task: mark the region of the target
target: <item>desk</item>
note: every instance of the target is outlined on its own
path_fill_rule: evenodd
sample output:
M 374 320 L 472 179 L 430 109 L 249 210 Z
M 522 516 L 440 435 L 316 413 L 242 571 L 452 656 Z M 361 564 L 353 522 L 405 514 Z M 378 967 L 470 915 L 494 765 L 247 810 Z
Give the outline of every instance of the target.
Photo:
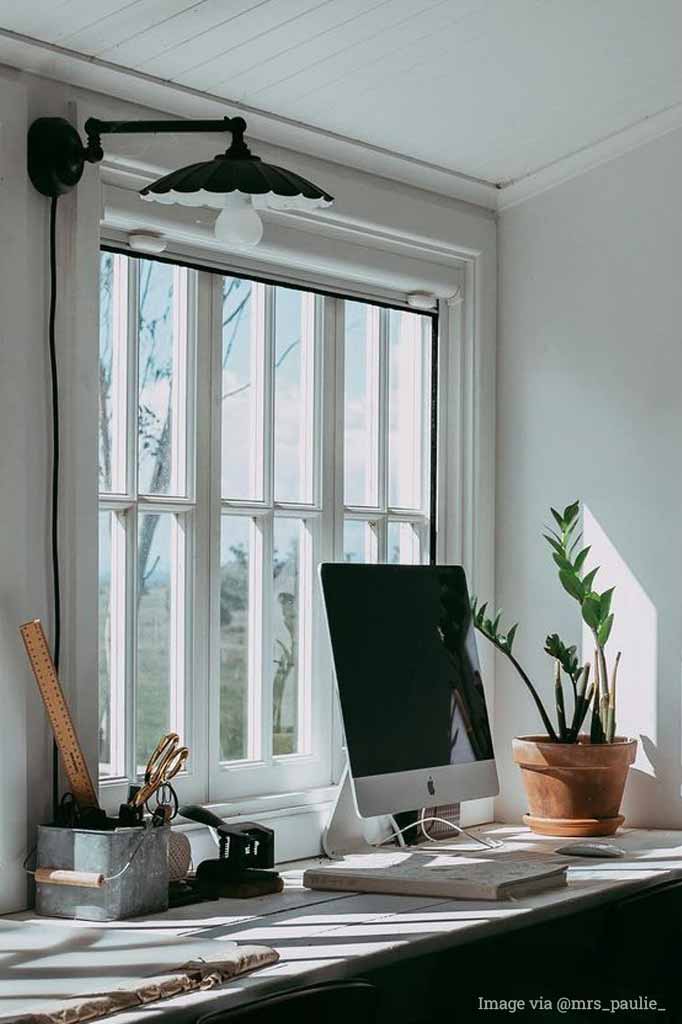
M 190 1022 L 207 1012 L 233 1006 L 287 987 L 354 976 L 379 976 L 388 969 L 403 973 L 409 962 L 422 963 L 485 940 L 509 938 L 516 942 L 519 935 L 529 929 L 616 906 L 631 894 L 652 892 L 663 883 L 682 881 L 682 831 L 622 829 L 614 841 L 628 852 L 625 858 L 599 861 L 578 858 L 571 860 L 568 887 L 513 901 L 445 901 L 437 898 L 335 893 L 305 890 L 300 883 L 304 868 L 321 861 L 290 864 L 285 871 L 286 887 L 284 894 L 247 901 L 227 900 L 197 905 L 143 919 L 103 926 L 63 921 L 63 928 L 96 927 L 136 929 L 150 946 L 156 936 L 181 935 L 204 940 L 225 939 L 266 944 L 279 950 L 280 963 L 212 992 L 195 994 L 114 1017 L 118 1024 L 131 1024 L 163 1014 L 164 1020 Z M 533 836 L 526 829 L 503 825 L 487 825 L 477 831 L 504 840 L 504 849 L 490 851 L 490 857 L 567 862 L 553 851 L 567 841 Z M 451 844 L 439 844 L 439 848 L 480 854 L 481 848 L 464 839 Z M 45 921 L 27 913 L 11 919 Z M 68 953 L 60 970 L 68 976 Z

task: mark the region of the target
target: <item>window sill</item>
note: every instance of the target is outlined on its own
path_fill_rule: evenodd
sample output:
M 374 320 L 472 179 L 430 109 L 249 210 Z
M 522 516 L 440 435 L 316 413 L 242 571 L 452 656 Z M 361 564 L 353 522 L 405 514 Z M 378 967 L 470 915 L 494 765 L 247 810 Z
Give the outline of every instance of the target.
M 245 818 L 270 827 L 275 831 L 276 857 L 278 863 L 319 855 L 321 851 L 321 835 L 331 812 L 338 787 L 332 785 L 296 792 L 253 797 L 242 800 L 207 804 L 203 806 L 228 822 L 235 822 Z M 209 830 L 204 826 L 178 817 L 173 827 L 188 834 L 192 847 L 192 854 L 195 864 L 202 859 L 216 856 L 216 849 Z
M 204 805 L 215 814 L 228 819 L 242 817 L 246 815 L 250 817 L 266 814 L 276 817 L 289 812 L 305 810 L 315 806 L 332 803 L 336 796 L 338 785 L 328 785 L 292 792 L 257 796 L 231 801 L 220 801 Z

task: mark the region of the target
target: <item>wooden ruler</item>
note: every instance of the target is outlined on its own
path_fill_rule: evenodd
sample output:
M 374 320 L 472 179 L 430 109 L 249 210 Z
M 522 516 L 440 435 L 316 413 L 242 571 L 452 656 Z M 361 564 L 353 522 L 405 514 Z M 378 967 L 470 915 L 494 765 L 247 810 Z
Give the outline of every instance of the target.
M 40 620 L 35 619 L 20 626 L 20 631 L 37 684 L 46 709 L 73 796 L 81 808 L 99 806 L 97 796 L 55 667 Z

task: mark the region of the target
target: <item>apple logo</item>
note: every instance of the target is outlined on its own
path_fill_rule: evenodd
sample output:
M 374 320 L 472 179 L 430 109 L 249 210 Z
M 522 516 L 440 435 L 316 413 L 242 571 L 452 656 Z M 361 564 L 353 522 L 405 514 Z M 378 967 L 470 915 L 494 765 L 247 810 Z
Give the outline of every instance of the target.
M 435 785 L 432 777 L 429 777 L 427 784 L 427 789 L 430 796 L 435 796 Z

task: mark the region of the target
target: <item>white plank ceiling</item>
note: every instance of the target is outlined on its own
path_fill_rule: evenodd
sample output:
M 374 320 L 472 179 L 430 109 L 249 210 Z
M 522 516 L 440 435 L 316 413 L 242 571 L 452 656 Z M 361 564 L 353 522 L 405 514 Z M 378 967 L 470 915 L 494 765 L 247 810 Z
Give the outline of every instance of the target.
M 239 102 L 485 180 L 504 183 L 518 179 L 682 102 L 682 3 L 678 0 L 459 0 L 53 0 L 0 0 L 0 27 L 221 98 Z

